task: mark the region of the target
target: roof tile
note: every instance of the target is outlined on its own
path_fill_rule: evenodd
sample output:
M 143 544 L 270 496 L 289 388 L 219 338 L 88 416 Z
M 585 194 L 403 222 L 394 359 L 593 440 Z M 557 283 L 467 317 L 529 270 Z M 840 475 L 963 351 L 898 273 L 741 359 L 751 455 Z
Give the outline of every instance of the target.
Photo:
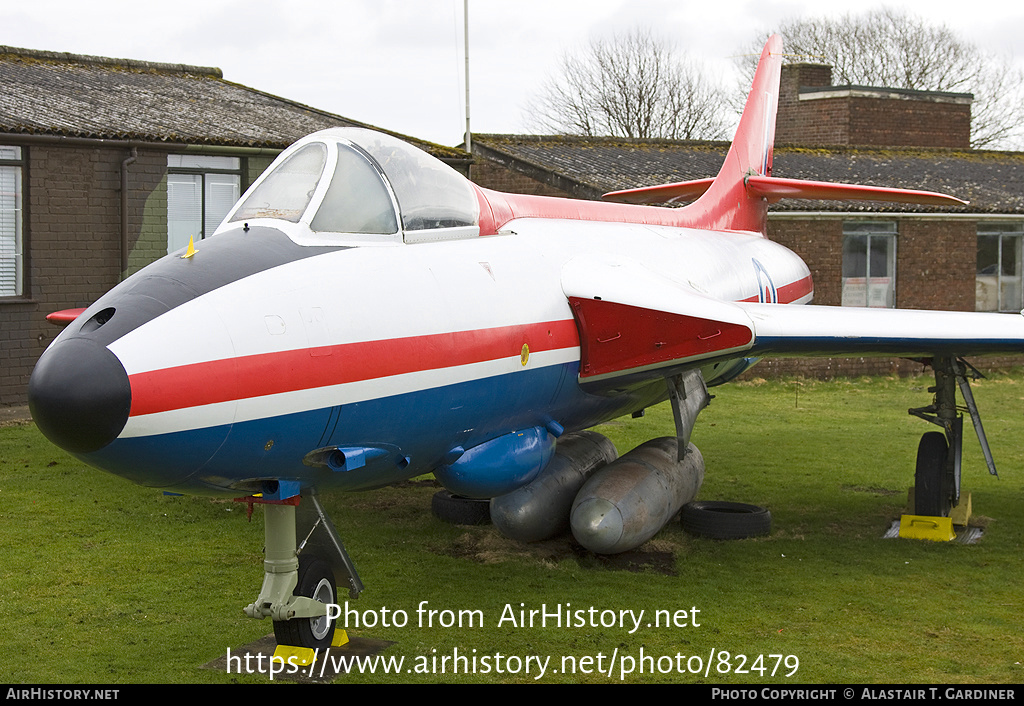
M 772 206 L 773 211 L 817 211 L 946 212 L 951 210 L 965 213 L 1024 214 L 1024 153 L 941 149 L 934 148 L 814 147 L 775 145 L 773 175 L 779 177 L 937 191 L 970 201 L 968 206 L 955 209 L 897 204 L 795 200 L 784 200 Z M 474 135 L 474 144 L 513 168 L 529 171 L 536 179 L 552 174 L 578 183 L 576 192 L 596 198 L 606 192 L 704 178 L 718 174 L 729 143 L 562 136 L 484 135 Z
M 222 79 L 219 69 L 0 47 L 0 132 L 93 138 L 255 147 L 283 148 L 308 133 L 335 126 L 373 127 Z M 463 151 L 399 135 L 436 156 L 456 159 L 468 157 Z

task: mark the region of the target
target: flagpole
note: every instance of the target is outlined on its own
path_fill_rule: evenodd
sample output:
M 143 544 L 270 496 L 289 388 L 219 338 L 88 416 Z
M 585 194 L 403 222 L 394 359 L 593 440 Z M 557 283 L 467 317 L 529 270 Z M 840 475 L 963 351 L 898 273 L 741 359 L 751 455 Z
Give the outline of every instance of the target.
M 469 33 L 468 6 L 469 0 L 464 0 L 464 34 L 465 74 L 465 107 L 466 113 L 465 146 L 466 152 L 471 152 L 470 107 L 470 89 L 469 66 Z

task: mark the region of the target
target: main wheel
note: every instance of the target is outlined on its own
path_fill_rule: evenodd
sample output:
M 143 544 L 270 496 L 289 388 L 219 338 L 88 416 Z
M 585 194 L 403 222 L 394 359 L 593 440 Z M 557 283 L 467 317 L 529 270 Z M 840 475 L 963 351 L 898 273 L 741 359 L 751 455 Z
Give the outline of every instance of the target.
M 951 504 L 950 488 L 947 479 L 948 444 L 945 435 L 941 432 L 927 432 L 922 436 L 918 449 L 915 473 L 915 515 L 944 517 L 949 515 Z
M 282 621 L 274 621 L 274 630 L 276 641 L 280 644 L 311 648 L 327 648 L 331 644 L 335 629 L 334 621 L 324 615 L 312 618 L 298 618 Z M 336 587 L 332 570 L 326 562 L 313 556 L 299 555 L 298 581 L 292 595 L 309 597 L 324 604 L 336 604 Z

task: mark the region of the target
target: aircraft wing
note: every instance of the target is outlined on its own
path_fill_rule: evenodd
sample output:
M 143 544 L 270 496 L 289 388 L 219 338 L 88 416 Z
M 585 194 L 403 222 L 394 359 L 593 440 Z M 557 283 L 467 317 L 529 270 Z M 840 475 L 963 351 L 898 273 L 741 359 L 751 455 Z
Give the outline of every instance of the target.
M 584 256 L 568 263 L 563 270 L 562 286 L 572 308 L 580 335 L 581 359 L 580 382 L 593 391 L 617 388 L 635 381 L 670 375 L 685 369 L 740 358 L 768 356 L 858 356 L 887 355 L 913 358 L 1024 353 L 1024 315 L 1008 314 L 752 303 L 723 301 L 653 273 L 638 263 L 601 261 Z
M 605 260 L 595 257 L 583 256 L 567 262 L 562 271 L 562 289 L 568 299 L 579 330 L 581 354 L 580 382 L 596 383 L 611 380 L 613 388 L 623 376 L 649 377 L 663 374 L 664 369 L 717 357 L 742 354 L 756 341 L 750 316 L 734 304 L 704 295 L 694 289 L 656 274 L 639 263 L 625 260 Z
M 750 350 L 753 355 L 787 356 L 884 355 L 915 357 L 1011 354 L 1024 352 L 1024 315 L 1010 314 L 822 306 L 791 306 L 740 302 L 735 305 L 749 316 L 756 333 L 756 341 Z

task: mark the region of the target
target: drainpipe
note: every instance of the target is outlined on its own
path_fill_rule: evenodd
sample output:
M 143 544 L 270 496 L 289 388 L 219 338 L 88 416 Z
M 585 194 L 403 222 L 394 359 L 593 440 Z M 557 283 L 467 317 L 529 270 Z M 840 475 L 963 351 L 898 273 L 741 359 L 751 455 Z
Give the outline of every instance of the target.
M 132 146 L 130 156 L 122 161 L 120 173 L 120 192 L 121 201 L 120 216 L 121 220 L 120 227 L 120 264 L 121 280 L 125 279 L 127 275 L 128 263 L 129 240 L 128 229 L 128 167 L 136 161 L 138 156 L 137 148 Z

